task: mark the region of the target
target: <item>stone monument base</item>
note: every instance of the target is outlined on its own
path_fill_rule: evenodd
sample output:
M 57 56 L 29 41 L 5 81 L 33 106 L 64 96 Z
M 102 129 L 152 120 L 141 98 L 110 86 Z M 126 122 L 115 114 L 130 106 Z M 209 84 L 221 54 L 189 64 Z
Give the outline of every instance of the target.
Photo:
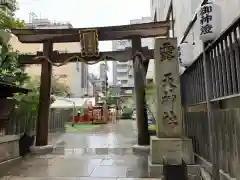
M 199 180 L 200 176 L 200 169 L 199 165 L 195 165 L 193 149 L 192 142 L 192 140 L 188 138 L 159 138 L 155 136 L 151 136 L 150 147 L 149 168 L 148 170 L 150 177 L 161 177 L 163 174 L 163 164 L 176 165 L 181 165 L 183 160 L 187 166 L 187 170 L 189 178 L 189 179 L 193 179 L 193 177 Z
M 164 161 L 167 164 L 182 164 L 182 159 L 187 164 L 195 164 L 193 151 L 192 140 L 188 138 L 159 138 L 155 136 L 151 136 L 150 145 L 150 160 L 152 164 L 163 164 Z
M 239 180 L 240 180 L 240 164 L 238 164 L 237 167 L 237 172 L 236 179 Z
M 148 172 L 150 177 L 157 177 L 163 179 L 164 179 L 163 176 L 163 165 L 161 164 L 152 164 L 149 158 Z M 202 180 L 201 176 L 201 172 L 200 165 L 187 165 L 187 169 L 188 179 L 191 180 Z
M 150 146 L 145 146 L 137 145 L 133 145 L 132 148 L 133 152 L 138 153 L 144 152 L 149 153 L 150 149 Z
M 54 148 L 53 145 L 48 145 L 44 146 L 31 146 L 30 148 L 30 152 L 35 155 L 39 155 L 44 154 L 52 153 Z

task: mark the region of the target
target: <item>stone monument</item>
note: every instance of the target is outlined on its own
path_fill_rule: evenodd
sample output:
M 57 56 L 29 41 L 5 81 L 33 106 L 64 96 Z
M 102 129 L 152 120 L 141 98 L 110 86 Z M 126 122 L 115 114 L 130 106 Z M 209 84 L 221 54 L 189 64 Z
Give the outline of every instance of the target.
M 184 137 L 183 133 L 182 122 L 181 98 L 180 89 L 180 80 L 178 60 L 177 39 L 173 38 L 155 38 L 155 50 L 154 54 L 155 58 L 155 70 L 156 92 L 156 126 L 157 136 L 153 136 L 152 135 L 150 145 L 149 172 L 151 176 L 159 176 L 159 172 L 162 175 L 163 163 L 174 165 L 178 165 L 182 164 L 182 160 L 188 165 L 195 165 L 194 159 L 193 148 L 191 139 Z

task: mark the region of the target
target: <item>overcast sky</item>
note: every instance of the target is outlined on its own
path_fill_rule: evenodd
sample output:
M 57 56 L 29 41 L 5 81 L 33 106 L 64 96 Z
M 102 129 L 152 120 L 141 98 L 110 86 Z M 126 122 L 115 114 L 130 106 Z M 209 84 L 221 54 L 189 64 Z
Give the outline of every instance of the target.
M 15 16 L 28 22 L 29 20 L 29 13 L 33 12 L 40 18 L 47 18 L 54 21 L 68 21 L 75 27 L 86 27 L 101 26 L 118 25 L 129 24 L 131 19 L 141 19 L 139 18 L 150 16 L 150 0 L 66 0 L 17 0 L 19 4 L 19 9 Z M 100 50 L 102 51 L 111 50 L 111 42 L 100 43 Z M 98 65 L 94 65 L 90 67 L 90 71 L 96 74 L 99 70 Z M 109 75 L 111 81 L 112 68 L 111 63 L 109 63 L 110 69 Z

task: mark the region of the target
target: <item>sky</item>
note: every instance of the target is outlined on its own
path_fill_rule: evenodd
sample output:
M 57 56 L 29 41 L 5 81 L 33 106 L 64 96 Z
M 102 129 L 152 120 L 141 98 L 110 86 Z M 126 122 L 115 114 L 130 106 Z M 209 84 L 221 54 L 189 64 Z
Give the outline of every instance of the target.
M 120 25 L 129 24 L 131 19 L 139 19 L 143 17 L 147 17 L 151 15 L 150 10 L 150 0 L 66 0 L 17 0 L 19 4 L 19 9 L 16 13 L 17 17 L 24 20 L 25 22 L 29 22 L 29 13 L 33 12 L 40 18 L 47 18 L 53 21 L 68 21 L 72 24 L 74 28 L 77 28 L 103 26 Z M 100 42 L 100 51 L 106 51 L 111 50 L 112 47 L 111 42 Z M 97 75 L 99 74 L 99 70 L 98 65 L 93 65 L 89 67 L 89 71 Z M 112 76 L 112 63 L 108 63 L 109 65 L 109 79 L 111 82 Z

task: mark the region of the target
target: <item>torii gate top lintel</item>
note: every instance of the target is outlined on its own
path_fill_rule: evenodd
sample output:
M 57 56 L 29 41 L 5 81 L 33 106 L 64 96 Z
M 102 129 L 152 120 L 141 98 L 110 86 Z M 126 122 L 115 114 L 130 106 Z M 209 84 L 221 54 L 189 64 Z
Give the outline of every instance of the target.
M 167 36 L 170 26 L 170 21 L 162 21 L 160 22 L 155 22 L 139 24 L 126 25 L 116 26 L 96 27 L 86 28 L 82 28 L 60 29 L 11 29 L 12 33 L 17 36 L 20 42 L 25 43 L 43 43 L 47 41 L 50 41 L 54 43 L 75 42 L 79 42 L 79 33 L 81 30 L 92 29 L 97 29 L 98 33 L 98 40 L 101 41 L 116 40 L 129 39 L 133 36 L 139 36 L 143 38 L 162 36 Z

